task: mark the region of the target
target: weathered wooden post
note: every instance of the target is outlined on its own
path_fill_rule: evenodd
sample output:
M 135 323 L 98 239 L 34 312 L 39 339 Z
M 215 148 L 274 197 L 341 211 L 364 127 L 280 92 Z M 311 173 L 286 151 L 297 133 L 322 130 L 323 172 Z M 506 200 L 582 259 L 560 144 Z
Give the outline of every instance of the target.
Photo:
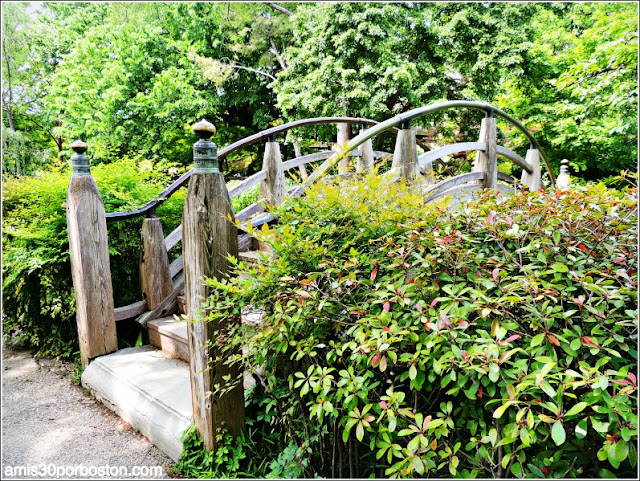
M 483 151 L 478 151 L 476 157 L 473 170 L 475 172 L 484 172 L 483 187 L 493 189 L 497 188 L 497 140 L 496 119 L 490 110 L 482 120 L 479 138 L 479 142 L 486 143 L 486 149 Z
M 263 169 L 266 173 L 266 180 L 261 183 L 261 193 L 266 203 L 270 207 L 275 207 L 280 205 L 285 194 L 285 181 L 284 172 L 280 150 L 280 144 L 276 142 L 274 137 L 270 136 L 265 145 L 265 150 L 263 160 Z
M 372 139 L 368 139 L 360 146 L 362 155 L 357 159 L 356 166 L 356 172 L 365 174 L 369 173 L 373 170 L 374 164 L 374 153 L 373 148 Z M 360 133 L 362 133 L 367 129 L 364 128 L 360 129 Z
M 140 281 L 143 299 L 147 301 L 147 309 L 151 310 L 156 307 L 172 293 L 173 289 L 172 281 L 169 269 L 169 262 L 167 250 L 165 244 L 162 226 L 160 219 L 152 211 L 143 221 L 141 237 L 142 243 L 142 247 L 140 259 Z
M 540 152 L 532 144 L 526 154 L 525 161 L 534 168 L 531 174 L 524 169 L 521 176 L 521 183 L 528 186 L 530 191 L 534 191 L 541 188 L 541 175 Z
M 294 148 L 295 156 L 297 158 L 302 157 L 302 151 L 298 139 L 294 138 L 292 141 L 292 144 Z M 299 171 L 301 176 L 301 180 L 305 182 L 308 177 L 308 173 L 307 172 L 306 167 L 304 164 L 299 166 Z
M 412 128 L 411 121 L 407 121 L 402 123 L 397 135 L 395 147 L 393 155 L 391 170 L 399 175 L 400 179 L 403 179 L 408 182 L 413 182 L 418 179 L 420 172 L 417 157 L 416 130 Z
M 221 354 L 214 348 L 210 351 L 205 346 L 212 340 L 217 330 L 239 323 L 240 319 L 233 318 L 214 322 L 205 322 L 204 303 L 210 291 L 203 283 L 204 278 L 220 279 L 227 276 L 230 268 L 227 255 L 238 256 L 238 239 L 237 228 L 227 218 L 235 216 L 223 176 L 218 167 L 217 146 L 209 139 L 215 132 L 214 126 L 203 120 L 193 126 L 193 131 L 200 138 L 194 145 L 194 171 L 189 182 L 183 217 L 183 250 L 186 309 L 189 314 L 188 337 L 192 399 L 194 420 L 198 434 L 203 439 L 205 448 L 211 450 L 216 448 L 215 434 L 217 429 L 224 427 L 234 437 L 244 430 L 245 422 L 242 374 L 238 368 L 227 366 L 220 362 L 210 363 L 210 359 L 215 359 Z M 222 395 L 212 395 L 216 384 L 225 385 L 224 376 L 241 381 L 231 390 Z
M 351 133 L 350 124 L 346 123 L 337 123 L 337 145 L 335 149 L 336 151 L 341 152 L 346 143 L 351 139 Z M 347 175 L 349 171 L 350 157 L 346 156 L 340 160 L 338 166 L 338 171 L 339 175 Z
M 76 141 L 70 145 L 75 153 L 71 158 L 73 171 L 67 194 L 66 209 L 71 267 L 76 303 L 76 318 L 78 330 L 81 359 L 84 368 L 93 358 L 118 350 L 108 246 L 107 230 L 104 205 L 95 181 L 90 174 L 89 160 L 85 153 L 88 147 L 84 142 Z
M 559 174 L 556 180 L 556 185 L 558 189 L 564 190 L 568 190 L 570 186 L 570 177 L 568 169 L 568 165 L 569 161 L 566 159 L 561 159 L 561 165 Z

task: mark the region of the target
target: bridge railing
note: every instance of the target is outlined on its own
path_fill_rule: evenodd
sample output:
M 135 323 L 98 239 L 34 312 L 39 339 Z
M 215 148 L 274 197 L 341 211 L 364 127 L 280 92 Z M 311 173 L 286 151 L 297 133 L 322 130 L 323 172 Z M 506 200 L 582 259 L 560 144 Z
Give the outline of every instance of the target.
M 208 373 L 209 354 L 203 349 L 216 327 L 202 322 L 202 302 L 208 292 L 202 281 L 204 277 L 224 277 L 228 275 L 227 255 L 238 255 L 239 243 L 237 228 L 227 220 L 228 215 L 242 222 L 252 218 L 255 224 L 270 219 L 269 208 L 280 204 L 289 191 L 286 186 L 285 173 L 298 167 L 303 183 L 295 189 L 297 194 L 337 166 L 339 175 L 349 174 L 351 157 L 356 157 L 355 172 L 364 173 L 373 170 L 376 159 L 392 157 L 388 176 L 412 182 L 424 181 L 425 202 L 456 191 L 498 187 L 498 179 L 516 184 L 516 180 L 498 172 L 497 156 L 506 157 L 522 168 L 521 183 L 534 190 L 541 186 L 540 158 L 546 163 L 551 181 L 555 180 L 546 157 L 531 134 L 517 121 L 493 106 L 477 102 L 454 101 L 412 110 L 380 123 L 364 118 L 334 117 L 301 120 L 269 129 L 241 140 L 218 151 L 210 139 L 216 129 L 204 120 L 193 128 L 199 139 L 194 145 L 194 168 L 183 175 L 151 201 L 138 209 L 106 214 L 95 182 L 91 177 L 84 143 L 74 142 L 73 173 L 69 187 L 67 206 L 71 258 L 77 309 L 77 319 L 83 365 L 87 365 L 91 359 L 118 349 L 114 322 L 134 317 L 142 324 L 175 312 L 177 295 L 184 289 L 189 318 L 201 321 L 188 323 L 194 414 L 198 430 L 210 449 L 215 441 L 213 433 L 222 417 L 234 433 L 241 427 L 243 416 L 241 397 L 237 389 L 230 391 L 226 399 L 212 404 L 205 394 L 229 372 L 221 368 Z M 140 276 L 143 300 L 114 310 L 109 264 L 106 222 L 134 218 L 143 216 Z M 470 108 L 484 110 L 478 141 L 449 145 L 418 155 L 416 133 L 411 121 L 428 114 L 450 108 Z M 275 136 L 296 127 L 327 123 L 353 123 L 370 126 L 351 139 L 339 138 L 335 150 L 305 155 L 283 163 Z M 262 170 L 228 189 L 218 166 L 218 160 L 236 150 L 262 140 L 266 142 Z M 436 183 L 432 176 L 434 163 L 443 157 L 463 152 L 477 152 L 472 172 Z M 170 196 L 188 183 L 182 224 L 165 237 L 155 210 Z M 523 132 L 531 143 L 525 157 L 497 144 L 496 116 L 502 117 Z M 397 131 L 396 144 L 393 154 L 373 150 L 372 138 L 388 130 Z M 238 212 L 233 211 L 231 199 L 253 188 L 260 183 L 261 199 Z M 183 254 L 170 264 L 168 252 L 181 243 Z M 320 162 L 319 166 L 308 176 L 304 167 Z

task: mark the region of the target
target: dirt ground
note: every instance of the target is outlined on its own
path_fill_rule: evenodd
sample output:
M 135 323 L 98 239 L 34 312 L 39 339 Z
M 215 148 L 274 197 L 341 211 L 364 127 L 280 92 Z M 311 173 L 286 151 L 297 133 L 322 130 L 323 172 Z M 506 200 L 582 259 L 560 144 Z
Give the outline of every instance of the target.
M 36 359 L 28 352 L 2 347 L 2 468 L 0 479 L 54 479 L 85 478 L 122 479 L 126 478 L 145 479 L 167 478 L 171 460 L 145 438 L 96 400 L 86 391 L 72 382 L 73 365 L 49 359 Z

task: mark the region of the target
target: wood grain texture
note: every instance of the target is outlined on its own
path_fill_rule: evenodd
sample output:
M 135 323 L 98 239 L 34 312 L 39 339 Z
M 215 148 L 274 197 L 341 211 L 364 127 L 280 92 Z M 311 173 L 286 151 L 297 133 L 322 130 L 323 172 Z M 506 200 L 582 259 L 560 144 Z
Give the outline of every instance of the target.
M 541 174 L 540 153 L 538 149 L 528 149 L 526 155 L 525 162 L 532 166 L 532 172 L 528 172 L 523 170 L 521 178 L 521 183 L 528 186 L 531 191 L 533 191 L 541 188 Z
M 222 396 L 211 396 L 206 393 L 213 391 L 215 384 L 224 384 L 223 376 L 230 375 L 232 379 L 242 380 L 242 374 L 236 366 L 228 367 L 219 362 L 209 365 L 211 359 L 215 359 L 219 352 L 204 349 L 208 342 L 213 340 L 216 330 L 224 327 L 221 322 L 203 322 L 205 314 L 202 301 L 208 297 L 210 290 L 203 282 L 204 278 L 222 278 L 227 276 L 230 268 L 226 255 L 238 256 L 238 230 L 227 218 L 233 211 L 223 175 L 219 174 L 193 174 L 190 180 L 183 215 L 183 249 L 186 309 L 189 314 L 188 333 L 191 384 L 194 420 L 198 433 L 204 442 L 204 447 L 211 450 L 216 448 L 215 433 L 217 428 L 224 426 L 233 436 L 244 430 L 244 396 L 242 382 Z M 225 325 L 240 323 L 240 319 L 231 318 L 224 321 Z
M 414 182 L 420 174 L 417 157 L 416 136 L 416 130 L 412 128 L 410 129 L 402 129 L 398 131 L 396 141 L 391 170 L 397 173 L 401 179 L 410 182 Z
M 147 302 L 143 300 L 131 304 L 114 309 L 114 317 L 115 321 L 119 321 L 133 318 L 147 311 Z
M 177 313 L 177 298 L 184 290 L 184 280 L 182 277 L 174 283 L 174 291 L 159 305 L 155 309 L 145 312 L 136 318 L 137 322 L 144 327 L 147 327 L 147 322 L 153 320 L 169 316 Z
M 169 262 L 161 222 L 159 218 L 145 218 L 142 225 L 141 240 L 140 269 L 139 268 L 141 290 L 143 300 L 146 300 L 148 309 L 153 309 L 163 301 L 173 290 L 169 266 Z
M 261 184 L 261 195 L 269 207 L 279 206 L 282 202 L 285 192 L 285 183 L 284 172 L 280 150 L 280 146 L 278 142 L 266 142 L 265 147 L 262 169 L 266 174 L 266 178 Z
M 167 251 L 174 247 L 177 243 L 181 242 L 182 234 L 182 224 L 181 224 L 169 234 L 165 239 L 165 247 Z
M 117 341 L 111 276 L 109 260 L 108 243 L 105 212 L 103 203 L 95 181 L 91 176 L 72 176 L 68 187 L 66 207 L 72 275 L 76 301 L 76 316 L 82 365 L 86 367 L 91 359 L 117 350 Z
M 183 256 L 180 256 L 177 258 L 170 264 L 169 268 L 169 272 L 172 279 L 180 272 L 182 271 L 183 267 L 183 263 L 184 261 Z
M 496 119 L 493 117 L 482 118 L 479 141 L 486 143 L 486 149 L 483 151 L 478 151 L 474 165 L 473 172 L 484 172 L 483 184 L 484 188 L 496 189 L 497 185 L 497 146 Z

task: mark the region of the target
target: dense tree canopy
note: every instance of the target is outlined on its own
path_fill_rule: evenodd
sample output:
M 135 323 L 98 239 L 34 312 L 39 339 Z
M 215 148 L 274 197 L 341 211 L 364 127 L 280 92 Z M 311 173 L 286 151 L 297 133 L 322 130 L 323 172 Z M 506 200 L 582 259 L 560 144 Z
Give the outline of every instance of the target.
M 445 99 L 476 99 L 498 104 L 534 130 L 557 168 L 560 159 L 568 157 L 574 170 L 587 179 L 604 177 L 625 169 L 635 170 L 637 155 L 637 5 L 630 3 L 517 3 L 501 2 L 471 3 L 352 3 L 330 2 L 288 3 L 187 2 L 165 3 L 46 2 L 39 6 L 24 2 L 5 4 L 2 15 L 3 121 L 4 174 L 29 174 L 56 162 L 74 138 L 87 139 L 94 162 L 109 162 L 122 157 L 140 158 L 165 167 L 189 165 L 192 140 L 189 125 L 204 116 L 219 126 L 215 142 L 224 145 L 272 125 L 304 117 L 350 114 L 383 120 L 403 111 Z M 258 147 L 243 153 L 244 163 L 227 166 L 228 170 L 259 164 Z M 445 125 L 475 126 L 478 118 L 467 115 Z M 475 137 L 474 129 L 449 130 L 450 135 Z M 503 130 L 510 143 L 525 142 Z

